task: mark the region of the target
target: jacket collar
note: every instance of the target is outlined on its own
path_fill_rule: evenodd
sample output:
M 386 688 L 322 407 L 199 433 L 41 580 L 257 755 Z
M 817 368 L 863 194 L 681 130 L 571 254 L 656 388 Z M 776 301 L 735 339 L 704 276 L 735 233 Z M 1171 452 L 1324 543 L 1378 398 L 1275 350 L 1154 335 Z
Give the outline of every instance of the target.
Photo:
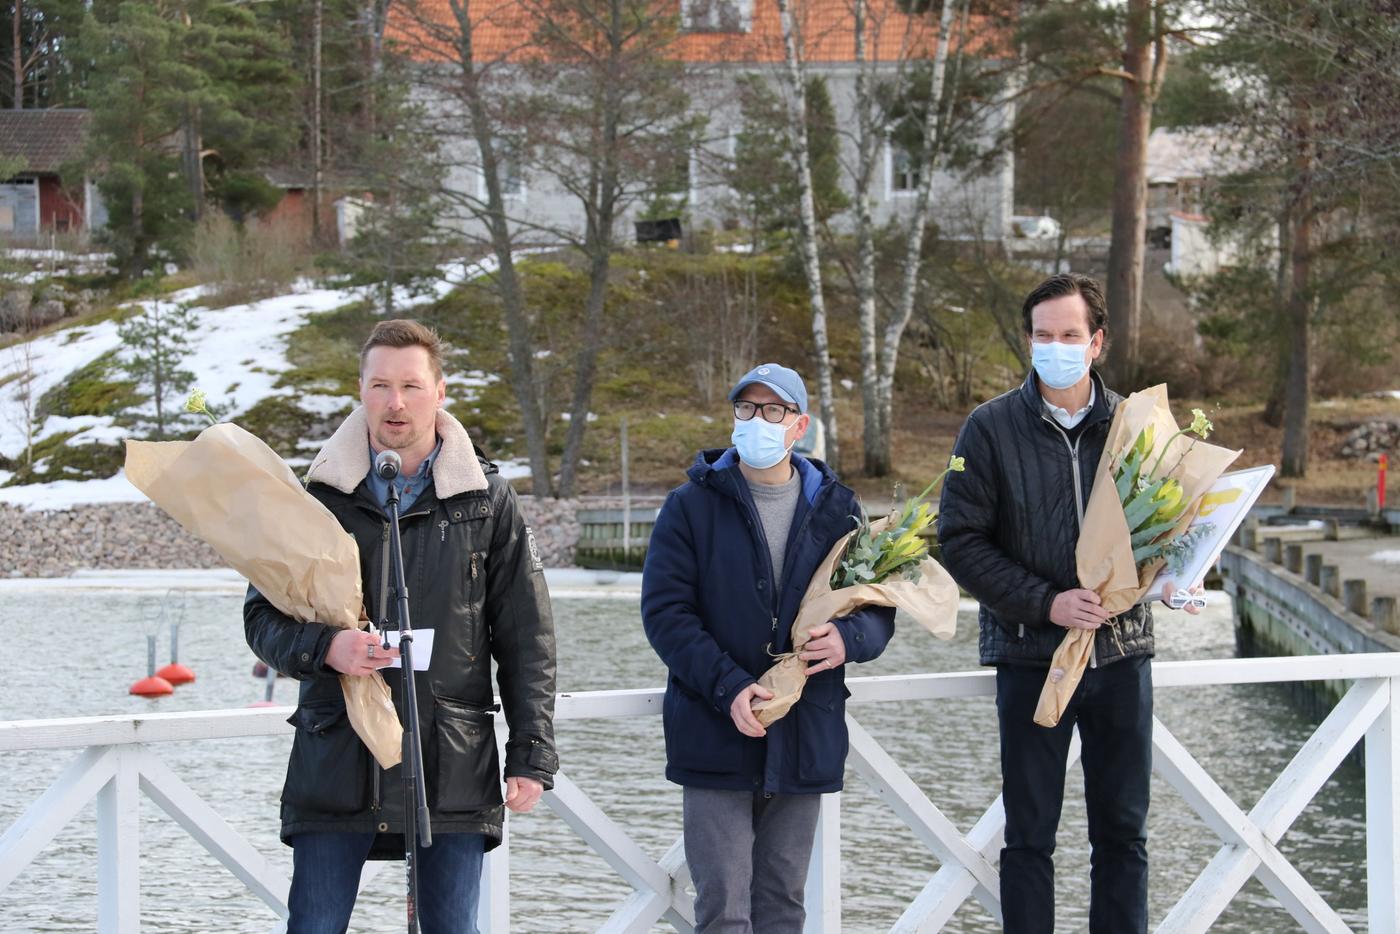
M 698 484 L 708 484 L 717 478 L 721 472 L 732 472 L 731 476 L 743 480 L 739 467 L 739 458 L 735 447 L 725 449 L 710 449 L 699 452 L 694 463 L 687 473 L 688 479 Z M 791 462 L 799 475 L 804 500 L 810 505 L 815 502 L 818 493 L 825 482 L 838 483 L 835 473 L 822 461 L 805 458 L 794 453 L 790 455 Z
M 307 475 L 307 481 L 325 484 L 350 495 L 366 478 L 371 468 L 367 418 L 363 406 L 359 406 L 346 419 L 322 448 L 313 461 Z M 485 474 L 466 430 L 457 419 L 443 409 L 438 409 L 436 415 L 436 432 L 441 442 L 441 449 L 432 465 L 433 485 L 438 499 L 442 500 L 464 492 L 486 490 L 488 485 Z
M 1100 374 L 1095 370 L 1091 370 L 1090 375 L 1094 385 L 1094 400 L 1091 410 L 1077 428 L 1081 428 L 1111 418 L 1119 397 L 1108 391 Z M 1045 413 L 1044 399 L 1040 392 L 1036 373 L 1032 368 L 1017 393 L 1036 419 L 1040 420 Z

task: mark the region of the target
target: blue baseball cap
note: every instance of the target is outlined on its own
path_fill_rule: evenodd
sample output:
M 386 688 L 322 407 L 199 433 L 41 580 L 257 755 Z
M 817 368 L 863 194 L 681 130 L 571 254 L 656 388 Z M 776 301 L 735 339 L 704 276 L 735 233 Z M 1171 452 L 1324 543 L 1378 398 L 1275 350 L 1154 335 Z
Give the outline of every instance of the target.
M 766 386 L 774 392 L 784 401 L 797 406 L 800 413 L 806 414 L 808 409 L 807 392 L 802 379 L 795 370 L 773 363 L 766 363 L 755 367 L 738 380 L 728 395 L 730 401 L 735 400 L 744 388 L 755 383 Z

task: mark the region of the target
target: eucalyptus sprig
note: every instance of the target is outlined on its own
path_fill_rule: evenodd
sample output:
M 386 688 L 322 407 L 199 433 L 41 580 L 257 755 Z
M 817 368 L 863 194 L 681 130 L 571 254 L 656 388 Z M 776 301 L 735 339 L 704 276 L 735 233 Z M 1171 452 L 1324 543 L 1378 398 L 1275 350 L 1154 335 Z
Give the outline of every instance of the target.
M 1179 430 L 1158 449 L 1154 443 L 1154 425 L 1147 425 L 1119 459 L 1112 474 L 1130 533 L 1134 560 L 1139 566 L 1163 557 L 1173 564 L 1188 552 L 1191 544 L 1204 533 L 1204 528 L 1187 530 L 1175 536 L 1170 534 L 1190 504 L 1185 501 L 1184 491 L 1179 481 L 1169 475 L 1179 466 L 1198 439 L 1206 439 L 1214 427 L 1201 409 L 1192 409 L 1193 420 L 1187 427 Z M 1181 453 L 1176 465 L 1165 475 L 1156 475 L 1172 442 L 1188 433 L 1196 435 Z M 1155 452 L 1156 456 L 1150 468 L 1144 466 Z
M 936 534 L 937 505 L 930 500 L 930 495 L 949 472 L 964 472 L 965 460 L 956 456 L 951 458 L 945 470 L 917 496 L 906 501 L 898 509 L 898 518 L 880 533 L 873 533 L 868 516 L 861 516 L 860 524 L 841 560 L 833 571 L 831 587 L 835 589 L 862 584 L 880 583 L 897 576 L 917 581 L 918 565 L 928 556 L 930 541 Z

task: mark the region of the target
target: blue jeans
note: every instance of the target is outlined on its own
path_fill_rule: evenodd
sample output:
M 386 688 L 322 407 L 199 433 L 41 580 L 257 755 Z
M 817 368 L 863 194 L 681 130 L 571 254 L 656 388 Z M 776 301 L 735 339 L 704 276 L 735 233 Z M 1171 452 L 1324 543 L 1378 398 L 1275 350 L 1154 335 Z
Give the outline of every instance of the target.
M 1146 832 L 1152 760 L 1152 688 L 1150 658 L 1134 657 L 1087 670 L 1057 727 L 1045 728 L 1032 721 L 1047 669 L 1006 665 L 997 666 L 997 691 L 1006 829 L 1000 871 L 1005 934 L 1049 934 L 1055 927 L 1053 855 L 1063 799 L 1066 764 L 1073 726 L 1079 726 L 1091 855 L 1090 934 L 1146 934 L 1148 870 Z
M 372 833 L 329 832 L 307 832 L 293 836 L 293 874 L 289 897 L 288 934 L 345 934 L 357 896 L 360 874 L 376 835 Z M 422 934 L 477 934 L 476 919 L 485 836 L 471 833 L 435 833 L 431 847 L 418 849 L 419 896 L 418 919 Z

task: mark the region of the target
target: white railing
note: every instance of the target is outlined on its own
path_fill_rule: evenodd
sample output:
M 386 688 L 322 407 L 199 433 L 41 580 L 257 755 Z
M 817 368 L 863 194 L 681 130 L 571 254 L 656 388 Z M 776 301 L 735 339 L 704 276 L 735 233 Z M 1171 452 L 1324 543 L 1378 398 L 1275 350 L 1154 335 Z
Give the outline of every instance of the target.
M 1368 930 L 1374 934 L 1398 934 L 1400 912 L 1400 654 L 1362 655 L 1156 663 L 1153 678 L 1158 689 L 1273 682 L 1350 681 L 1353 686 L 1248 812 L 1235 803 L 1161 721 L 1154 722 L 1154 766 L 1221 839 L 1220 849 L 1159 925 L 1159 932 L 1198 932 L 1207 930 L 1251 877 L 1258 877 L 1305 931 L 1342 932 L 1350 928 L 1277 848 L 1280 839 L 1357 742 L 1365 739 Z M 139 929 L 138 796 L 143 791 L 283 919 L 289 880 L 233 829 L 163 762 L 153 748 L 158 743 L 286 733 L 289 708 L 0 723 L 0 752 L 79 747 L 83 750 L 65 771 L 0 837 L 0 891 L 10 884 L 86 802 L 97 799 L 99 929 L 107 933 Z M 998 797 L 966 833 L 956 826 L 853 717 L 848 715 L 853 769 L 937 857 L 940 867 L 909 903 L 893 932 L 938 932 L 969 897 L 1000 919 L 997 859 L 1005 819 Z M 643 933 L 662 920 L 683 932 L 693 931 L 693 913 L 680 840 L 656 861 L 564 773 L 544 801 L 634 889 L 598 931 Z M 980 672 L 855 678 L 848 681 L 854 705 L 981 697 L 994 694 L 994 672 Z M 825 795 L 808 888 L 808 932 L 830 934 L 840 931 L 840 795 Z M 631 690 L 559 695 L 557 720 L 658 716 L 660 690 Z M 509 931 L 509 833 L 505 844 L 487 856 L 481 912 L 482 930 L 497 934 Z

